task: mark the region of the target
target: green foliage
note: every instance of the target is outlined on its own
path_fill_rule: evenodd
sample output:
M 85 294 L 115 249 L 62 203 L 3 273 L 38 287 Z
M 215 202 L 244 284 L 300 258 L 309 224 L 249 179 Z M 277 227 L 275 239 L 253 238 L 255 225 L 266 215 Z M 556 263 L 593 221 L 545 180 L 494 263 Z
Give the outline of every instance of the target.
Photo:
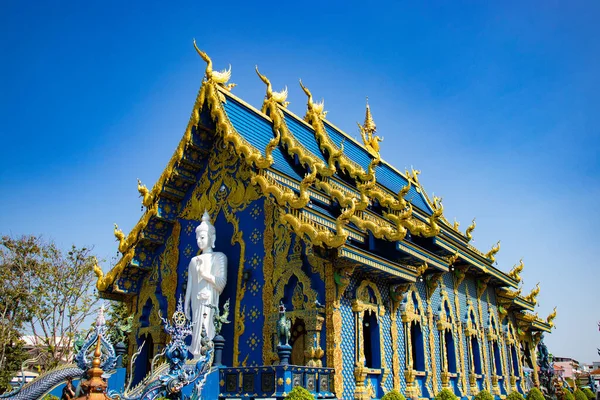
M 406 400 L 404 395 L 398 391 L 396 390 L 390 390 L 392 391 L 386 393 L 382 398 L 381 400 Z
M 28 358 L 28 354 L 23 347 L 24 342 L 20 340 L 16 340 L 9 346 L 7 346 L 4 352 L 4 367 L 0 372 L 0 393 L 4 393 L 13 389 L 10 383 L 11 379 L 15 376 L 16 373 L 20 371 L 22 362 Z
M 580 389 L 576 389 L 574 393 L 574 396 L 575 400 L 588 400 L 588 398 L 585 393 L 581 390 Z
M 450 390 L 446 388 L 441 391 L 435 396 L 435 400 L 458 400 L 455 394 Z
M 584 388 L 583 391 L 583 393 L 587 396 L 588 400 L 593 400 L 597 398 L 590 388 Z
M 42 399 L 43 400 L 60 400 L 59 398 L 50 394 L 45 395 Z
M 568 390 L 567 389 L 563 389 L 563 395 L 561 399 L 559 400 L 575 400 L 575 396 Z
M 522 394 L 516 391 L 513 391 L 507 396 L 506 400 L 525 400 Z
M 111 302 L 107 311 L 106 325 L 108 329 L 109 340 L 115 345 L 120 342 L 124 343 L 127 349 L 129 346 L 129 333 L 131 332 L 133 324 L 133 314 L 130 314 L 127 304 L 124 302 L 113 301 Z M 123 357 L 123 364 L 127 366 L 127 353 Z
M 313 400 L 315 399 L 313 395 L 306 389 L 300 386 L 295 386 L 288 394 L 285 398 L 287 399 L 294 400 Z
M 494 397 L 489 391 L 485 390 L 481 390 L 474 398 L 474 400 L 494 400 Z
M 545 399 L 542 393 L 539 389 L 534 387 L 528 393 L 526 397 L 526 400 L 545 400 Z
M 90 249 L 73 247 L 67 253 L 63 252 L 53 243 L 34 236 L 23 236 L 19 238 L 3 236 L 0 242 L 0 327 L 0 371 L 5 370 L 7 347 L 12 346 L 22 335 L 26 327 L 38 345 L 36 352 L 40 357 L 38 362 L 41 372 L 53 368 L 71 356 L 73 340 L 82 323 L 93 311 L 97 298 L 93 290 L 95 280 L 93 269 L 96 262 Z

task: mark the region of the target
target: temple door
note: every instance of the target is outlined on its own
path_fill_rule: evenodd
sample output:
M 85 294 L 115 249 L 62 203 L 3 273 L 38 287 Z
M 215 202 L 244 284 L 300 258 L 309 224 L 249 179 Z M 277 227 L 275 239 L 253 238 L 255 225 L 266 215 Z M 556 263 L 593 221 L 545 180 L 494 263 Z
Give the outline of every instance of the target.
M 292 349 L 291 360 L 291 365 L 297 365 L 302 366 L 306 365 L 305 359 L 306 341 L 307 336 L 305 324 L 303 319 L 297 318 L 292 327 L 291 340 Z

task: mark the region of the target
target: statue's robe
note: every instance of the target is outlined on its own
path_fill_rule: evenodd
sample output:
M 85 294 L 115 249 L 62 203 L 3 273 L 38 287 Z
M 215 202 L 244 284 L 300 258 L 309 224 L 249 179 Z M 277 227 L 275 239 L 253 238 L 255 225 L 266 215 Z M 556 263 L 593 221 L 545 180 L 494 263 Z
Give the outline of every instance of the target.
M 186 292 L 186 307 L 191 301 L 191 319 L 194 324 L 191 344 L 189 348 L 190 352 L 196 357 L 200 356 L 201 350 L 201 338 L 202 326 L 204 325 L 208 339 L 212 340 L 215 336 L 214 321 L 214 316 L 215 310 L 205 305 L 210 304 L 214 306 L 219 306 L 219 297 L 225 286 L 227 278 L 227 258 L 225 254 L 218 252 L 213 252 L 199 255 L 193 258 L 190 262 L 188 269 L 188 278 Z M 214 285 L 206 280 L 201 278 L 200 273 L 200 268 L 207 262 L 210 266 L 210 273 L 214 278 Z M 207 293 L 209 299 L 205 300 L 198 296 L 202 293 Z

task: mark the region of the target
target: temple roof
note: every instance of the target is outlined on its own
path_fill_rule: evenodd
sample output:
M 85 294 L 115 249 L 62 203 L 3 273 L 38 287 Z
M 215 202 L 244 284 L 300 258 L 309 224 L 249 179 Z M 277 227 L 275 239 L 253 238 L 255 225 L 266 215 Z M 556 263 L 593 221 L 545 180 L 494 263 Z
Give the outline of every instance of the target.
M 178 217 L 175 213 L 186 192 L 192 189 L 204 164 L 209 157 L 213 139 L 205 132 L 215 132 L 232 145 L 236 154 L 256 171 L 260 188 L 265 196 L 274 196 L 280 206 L 285 208 L 290 230 L 299 224 L 309 224 L 314 232 L 325 232 L 327 235 L 302 235 L 305 240 L 313 240 L 316 246 L 337 249 L 339 255 L 370 265 L 391 280 L 414 282 L 419 276 L 449 271 L 450 267 L 468 271 L 474 278 L 498 288 L 517 288 L 520 282 L 519 273 L 504 273 L 494 266 L 496 253 L 501 249 L 499 243 L 485 254 L 469 243 L 475 222 L 463 234 L 443 216 L 443 207 L 439 198 L 430 199 L 418 179 L 419 170 L 401 172 L 380 158 L 376 126 L 368 104 L 364 126 L 359 125 L 363 143 L 357 141 L 326 119 L 322 103 L 314 103 L 310 91 L 300 83 L 308 98 L 308 109 L 303 119 L 286 108 L 285 98 L 287 92 L 273 92 L 267 77 L 258 74 L 267 85 L 267 95 L 261 111 L 232 94 L 226 80 L 217 81 L 207 68 L 207 77 L 200 89 L 186 132 L 165 170 L 151 191 L 140 184 L 139 189 L 147 212 L 128 236 L 115 229 L 123 257 L 105 277 L 98 267 L 98 288 L 105 297 L 118 297 L 125 292 L 123 288 L 115 289 L 115 282 L 125 275 L 138 279 L 147 272 L 148 266 L 135 255 L 139 245 L 155 248 L 166 242 L 169 231 L 168 226 Z M 516 310 L 532 310 L 537 292 L 529 299 L 523 297 L 518 294 L 504 300 Z M 549 330 L 551 325 L 534 318 L 536 329 Z M 395 246 L 382 246 L 382 242 L 393 242 Z M 130 284 L 131 290 L 136 291 L 135 284 Z

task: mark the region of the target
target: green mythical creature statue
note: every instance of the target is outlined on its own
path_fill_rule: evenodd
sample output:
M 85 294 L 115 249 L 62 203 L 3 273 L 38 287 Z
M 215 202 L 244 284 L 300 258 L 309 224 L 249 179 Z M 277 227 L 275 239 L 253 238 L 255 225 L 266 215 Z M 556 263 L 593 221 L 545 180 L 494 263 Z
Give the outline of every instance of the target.
M 131 315 L 127 317 L 125 321 L 123 322 L 118 323 L 116 327 L 116 334 L 115 334 L 117 341 L 117 343 L 122 342 L 124 342 L 128 334 L 132 331 L 134 322 L 133 323 L 134 317 L 133 313 Z
M 225 303 L 223 307 L 223 312 L 219 313 L 218 307 L 209 304 L 207 306 L 215 310 L 214 319 L 215 336 L 220 335 L 223 324 L 227 324 L 232 322 L 228 320 L 228 316 L 230 311 L 230 298 Z
M 279 309 L 280 316 L 277 325 L 277 334 L 279 341 L 279 346 L 289 346 L 289 342 L 291 337 L 291 320 L 285 317 L 285 306 L 281 302 Z

